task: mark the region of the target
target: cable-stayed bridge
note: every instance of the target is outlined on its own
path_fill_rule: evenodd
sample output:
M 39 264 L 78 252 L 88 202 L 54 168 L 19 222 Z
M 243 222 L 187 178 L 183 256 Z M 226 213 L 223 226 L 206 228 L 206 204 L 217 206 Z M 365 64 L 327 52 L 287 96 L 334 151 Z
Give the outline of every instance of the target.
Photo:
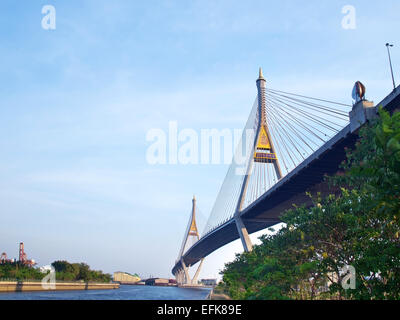
M 354 105 L 348 105 L 332 101 L 295 94 L 267 88 L 267 84 L 261 69 L 256 83 L 258 93 L 232 161 L 202 233 L 197 230 L 195 214 L 196 210 L 196 202 L 193 198 L 192 212 L 179 254 L 172 272 L 180 285 L 195 285 L 204 259 L 209 254 L 228 243 L 240 238 L 245 251 L 252 251 L 252 244 L 248 234 L 268 228 L 280 222 L 280 214 L 296 205 L 311 205 L 310 198 L 306 195 L 306 191 L 313 193 L 319 192 L 323 195 L 334 192 L 324 181 L 324 176 L 336 173 L 346 158 L 345 149 L 353 147 L 357 138 L 357 132 L 363 124 L 377 116 L 377 108 L 372 102 L 365 100 L 365 87 L 358 81 L 353 90 Z M 398 87 L 378 105 L 392 111 L 400 105 L 400 90 Z M 188 273 L 189 268 L 199 262 L 201 262 L 193 278 Z

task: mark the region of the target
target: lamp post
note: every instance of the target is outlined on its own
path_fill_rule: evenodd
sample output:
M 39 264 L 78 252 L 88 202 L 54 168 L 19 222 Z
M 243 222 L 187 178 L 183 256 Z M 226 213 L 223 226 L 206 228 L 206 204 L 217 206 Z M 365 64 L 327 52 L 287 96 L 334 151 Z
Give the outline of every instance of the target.
M 388 52 L 390 66 L 392 79 L 393 85 L 394 90 L 396 87 L 394 78 L 392 65 L 390 53 L 389 47 L 393 47 L 393 44 L 386 43 L 386 45 Z

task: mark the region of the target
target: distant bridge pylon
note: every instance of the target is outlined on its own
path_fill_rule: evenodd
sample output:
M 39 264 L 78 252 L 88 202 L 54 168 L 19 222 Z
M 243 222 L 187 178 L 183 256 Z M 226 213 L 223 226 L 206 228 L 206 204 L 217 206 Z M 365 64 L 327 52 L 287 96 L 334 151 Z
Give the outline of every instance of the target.
M 201 259 L 200 263 L 192 279 L 189 273 L 190 264 L 187 266 L 182 258 L 185 253 L 186 253 L 187 249 L 194 245 L 194 243 L 198 241 L 200 237 L 196 221 L 196 199 L 197 198 L 193 197 L 192 202 L 192 209 L 186 232 L 185 232 L 181 247 L 178 257 L 177 261 L 181 263 L 182 268 L 179 269 L 175 275 L 176 279 L 178 285 L 183 286 L 196 286 L 198 278 L 204 259 Z

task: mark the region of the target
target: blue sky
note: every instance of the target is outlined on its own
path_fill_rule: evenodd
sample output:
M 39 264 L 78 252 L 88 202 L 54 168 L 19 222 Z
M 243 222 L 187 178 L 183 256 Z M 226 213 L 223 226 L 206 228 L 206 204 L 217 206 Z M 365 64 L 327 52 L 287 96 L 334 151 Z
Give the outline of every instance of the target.
M 149 165 L 146 161 L 146 134 L 150 128 L 168 129 L 168 121 L 177 121 L 179 128 L 227 128 L 236 129 L 244 126 L 256 94 L 255 80 L 261 65 L 271 88 L 351 103 L 351 88 L 358 79 L 366 85 L 368 99 L 378 102 L 392 90 L 385 42 L 395 43 L 392 53 L 395 75 L 399 75 L 400 45 L 398 39 L 400 3 L 395 0 L 375 1 L 155 1 L 151 3 L 125 0 L 61 1 L 20 1 L 4 0 L 1 5 L 0 22 L 0 204 L 0 250 L 16 258 L 19 241 L 24 241 L 27 254 L 43 265 L 58 259 L 88 262 L 92 267 L 111 272 L 120 270 L 147 275 L 169 276 L 178 252 L 191 208 L 191 198 L 195 193 L 204 218 L 208 215 L 227 170 L 227 165 Z M 242 249 L 236 241 L 213 254 L 206 260 L 203 277 L 216 276 L 219 270 Z M 57 30 L 45 30 L 41 28 L 42 6 L 48 4 L 56 7 Z M 341 27 L 343 5 L 353 5 L 356 9 L 356 30 L 346 30 Z

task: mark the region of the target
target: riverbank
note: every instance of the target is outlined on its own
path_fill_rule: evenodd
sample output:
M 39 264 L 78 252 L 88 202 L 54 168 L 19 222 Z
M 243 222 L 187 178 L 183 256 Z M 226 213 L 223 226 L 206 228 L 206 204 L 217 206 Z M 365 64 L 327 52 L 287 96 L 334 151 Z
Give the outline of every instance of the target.
M 41 282 L 25 281 L 5 281 L 0 283 L 0 292 L 24 292 L 47 291 L 59 291 L 82 290 L 100 290 L 115 289 L 119 289 L 120 285 L 117 283 L 96 283 L 74 282 L 56 282 L 54 288 L 47 289 L 43 287 Z
M 207 300 L 232 300 L 232 298 L 227 295 L 223 293 L 217 292 L 214 291 L 214 288 L 213 290 L 212 289 L 206 299 Z
M 60 291 L 48 291 L 26 292 L 8 292 L 0 293 L 0 302 L 3 300 L 120 300 L 188 300 L 204 300 L 211 290 L 203 289 L 186 289 L 175 287 L 142 286 L 121 285 L 118 290 L 84 290 L 74 291 L 70 290 Z

